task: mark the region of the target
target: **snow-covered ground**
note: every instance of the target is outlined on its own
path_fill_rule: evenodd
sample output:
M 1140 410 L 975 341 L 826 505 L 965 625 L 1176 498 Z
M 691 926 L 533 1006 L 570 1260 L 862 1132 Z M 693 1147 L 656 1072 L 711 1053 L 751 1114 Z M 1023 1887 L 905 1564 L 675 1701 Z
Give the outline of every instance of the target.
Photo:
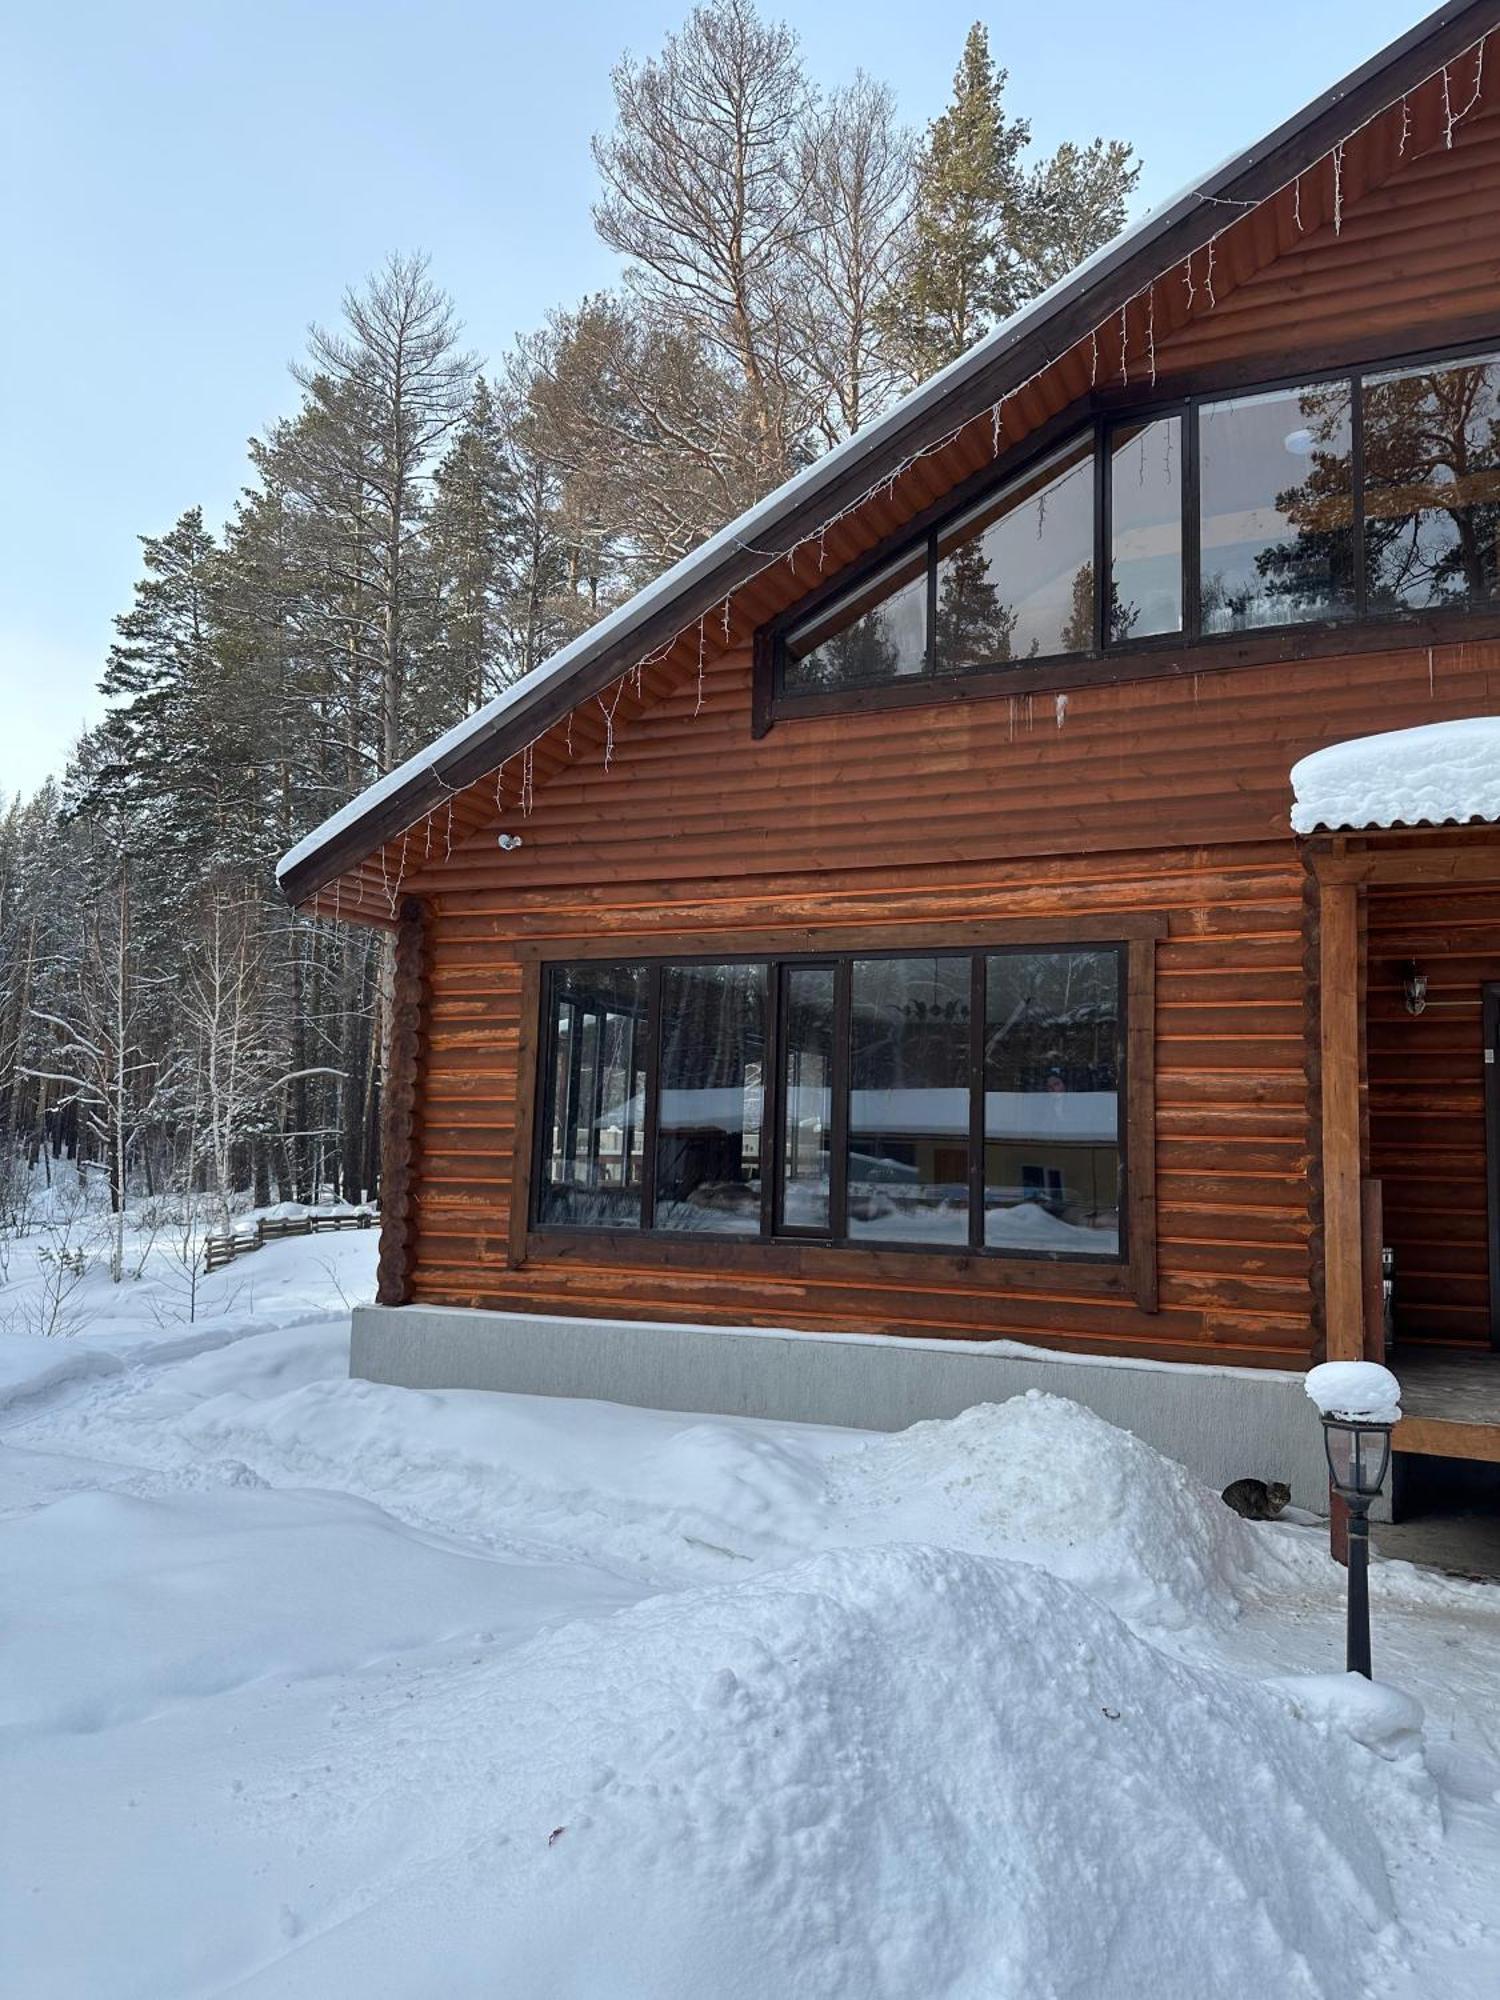
M 72 1337 L 36 1333 L 37 1239 L 12 1245 L 0 1313 L 0 1985 L 39 2000 L 159 2000 L 233 1993 L 261 2000 L 442 2000 L 542 1994 L 562 2000 L 1137 2000 L 1487 1996 L 1500 1990 L 1500 1591 L 1383 1563 L 1374 1572 L 1376 1670 L 1422 1706 L 1342 1678 L 1342 1584 L 1317 1529 L 1244 1523 L 1167 1460 L 1068 1402 L 1034 1395 L 892 1437 L 525 1398 L 407 1392 L 347 1379 L 347 1303 L 370 1293 L 374 1238 L 352 1233 L 278 1243 L 204 1282 L 189 1320 L 183 1274 L 162 1246 L 118 1289 L 93 1268 L 69 1298 Z

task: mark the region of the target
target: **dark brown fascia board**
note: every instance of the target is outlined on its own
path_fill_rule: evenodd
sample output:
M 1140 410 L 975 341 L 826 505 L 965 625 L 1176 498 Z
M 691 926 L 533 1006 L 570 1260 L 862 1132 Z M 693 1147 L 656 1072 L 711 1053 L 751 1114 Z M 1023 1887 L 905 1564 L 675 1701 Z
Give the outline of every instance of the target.
M 998 398 L 1042 369 L 1229 224 L 1224 211 L 1265 200 L 1378 112 L 1500 24 L 1500 0 L 1451 0 L 1253 146 L 1147 217 L 909 397 L 849 449 L 830 453 L 826 480 L 795 478 L 732 524 L 722 555 L 635 621 L 610 621 L 596 651 L 585 647 L 567 674 L 540 681 L 534 700 L 519 700 L 336 831 L 278 878 L 286 899 L 298 905 L 454 793 L 482 777 L 706 613 L 765 566 L 767 556 L 782 555 L 937 437 L 991 408 Z

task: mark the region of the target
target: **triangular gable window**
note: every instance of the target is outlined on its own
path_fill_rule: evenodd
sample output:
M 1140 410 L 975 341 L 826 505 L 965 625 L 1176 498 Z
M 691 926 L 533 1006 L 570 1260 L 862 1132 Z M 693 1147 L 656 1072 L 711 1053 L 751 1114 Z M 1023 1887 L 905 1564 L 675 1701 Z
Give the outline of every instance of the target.
M 1058 685 L 1073 685 L 1107 652 L 1107 673 L 1150 672 L 1153 652 L 1181 670 L 1181 647 L 1233 646 L 1264 632 L 1280 657 L 1347 646 L 1350 625 L 1393 626 L 1442 614 L 1453 620 L 1500 605 L 1500 355 L 1458 351 L 1217 396 L 1204 394 L 1103 418 L 897 551 L 880 556 L 854 585 L 835 583 L 768 630 L 774 689 L 804 709 L 833 706 L 846 691 L 868 701 L 939 698 L 959 677 L 991 674 L 994 687 L 1047 686 L 1047 677 L 1023 678 L 1029 665 L 1070 662 Z
M 978 667 L 1089 652 L 1094 642 L 1095 441 L 1090 429 L 931 533 L 900 557 L 820 608 L 786 633 L 783 675 L 788 692 L 875 685 L 905 678 L 970 672 Z

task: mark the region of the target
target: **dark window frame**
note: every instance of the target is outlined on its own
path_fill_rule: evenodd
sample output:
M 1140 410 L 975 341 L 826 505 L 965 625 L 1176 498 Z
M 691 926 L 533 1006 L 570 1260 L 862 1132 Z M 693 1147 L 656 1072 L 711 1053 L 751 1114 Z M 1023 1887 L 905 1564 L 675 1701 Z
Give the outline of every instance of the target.
M 761 737 L 777 720 L 1024 693 L 1063 692 L 1070 688 L 1500 635 L 1500 606 L 1372 609 L 1369 604 L 1365 542 L 1363 378 L 1396 370 L 1434 368 L 1467 360 L 1500 362 L 1500 332 L 1487 323 L 1463 339 L 1408 352 L 1361 344 L 1335 365 L 1324 353 L 1269 377 L 1233 367 L 1184 378 L 1169 395 L 1149 389 L 1092 393 L 1046 422 L 999 465 L 986 466 L 759 629 L 754 636 L 753 734 Z M 785 686 L 786 635 L 835 598 L 858 588 L 861 580 L 925 541 L 928 549 L 930 606 L 935 569 L 931 554 L 949 523 L 1091 428 L 1094 442 L 1095 641 L 1092 650 L 937 672 L 930 612 L 927 663 L 922 674 L 820 691 Z M 1206 403 L 1346 381 L 1350 394 L 1355 604 L 1351 615 L 1218 633 L 1202 632 L 1199 497 L 1199 410 Z M 1109 642 L 1105 634 L 1112 571 L 1108 495 L 1108 437 L 1113 429 L 1174 413 L 1183 415 L 1182 631 Z
M 868 1280 L 871 1271 L 926 1271 L 948 1278 L 983 1269 L 986 1283 L 1029 1285 L 1066 1273 L 1062 1290 L 1120 1295 L 1149 1313 L 1157 1310 L 1155 1177 L 1154 942 L 1168 930 L 1165 916 L 1147 912 L 1109 920 L 1014 921 L 938 926 L 904 926 L 883 935 L 839 928 L 813 941 L 806 932 L 743 935 L 707 952 L 700 937 L 675 945 L 673 937 L 560 940 L 523 947 L 524 1052 L 530 1064 L 518 1132 L 507 1257 L 512 1268 L 537 1259 L 573 1259 L 601 1252 L 612 1263 L 782 1271 Z M 1120 965 L 1118 1125 L 1121 1183 L 1119 1255 L 1009 1249 L 974 1243 L 973 1202 L 969 1246 L 889 1242 L 786 1230 L 756 1235 L 669 1230 L 541 1221 L 536 1213 L 543 1181 L 552 969 L 588 961 L 648 962 L 655 1011 L 648 1043 L 647 1139 L 653 1136 L 654 1067 L 660 1030 L 659 966 L 681 963 L 771 963 L 779 989 L 784 965 L 833 964 L 836 979 L 830 1210 L 845 1222 L 849 1075 L 849 986 L 855 958 L 967 956 L 981 985 L 983 957 L 1013 951 L 1115 950 Z M 773 1109 L 763 1137 L 779 1179 L 785 1115 L 777 1060 Z M 762 1173 L 762 1229 L 766 1229 L 774 1193 Z M 645 1188 L 654 1189 L 654 1151 L 642 1165 Z M 970 1177 L 983 1174 L 983 1148 L 974 1160 L 971 1121 Z

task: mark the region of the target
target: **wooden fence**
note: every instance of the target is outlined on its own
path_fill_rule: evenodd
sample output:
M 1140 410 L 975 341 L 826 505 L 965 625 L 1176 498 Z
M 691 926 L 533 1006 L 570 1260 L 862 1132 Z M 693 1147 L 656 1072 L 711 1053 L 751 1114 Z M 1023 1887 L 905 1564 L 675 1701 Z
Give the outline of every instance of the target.
M 207 1274 L 223 1268 L 240 1256 L 260 1250 L 265 1244 L 283 1239 L 351 1229 L 369 1229 L 378 1223 L 378 1213 L 375 1209 L 366 1208 L 355 1211 L 324 1214 L 314 1213 L 292 1218 L 262 1218 L 243 1230 L 208 1235 L 204 1244 L 204 1267 Z

